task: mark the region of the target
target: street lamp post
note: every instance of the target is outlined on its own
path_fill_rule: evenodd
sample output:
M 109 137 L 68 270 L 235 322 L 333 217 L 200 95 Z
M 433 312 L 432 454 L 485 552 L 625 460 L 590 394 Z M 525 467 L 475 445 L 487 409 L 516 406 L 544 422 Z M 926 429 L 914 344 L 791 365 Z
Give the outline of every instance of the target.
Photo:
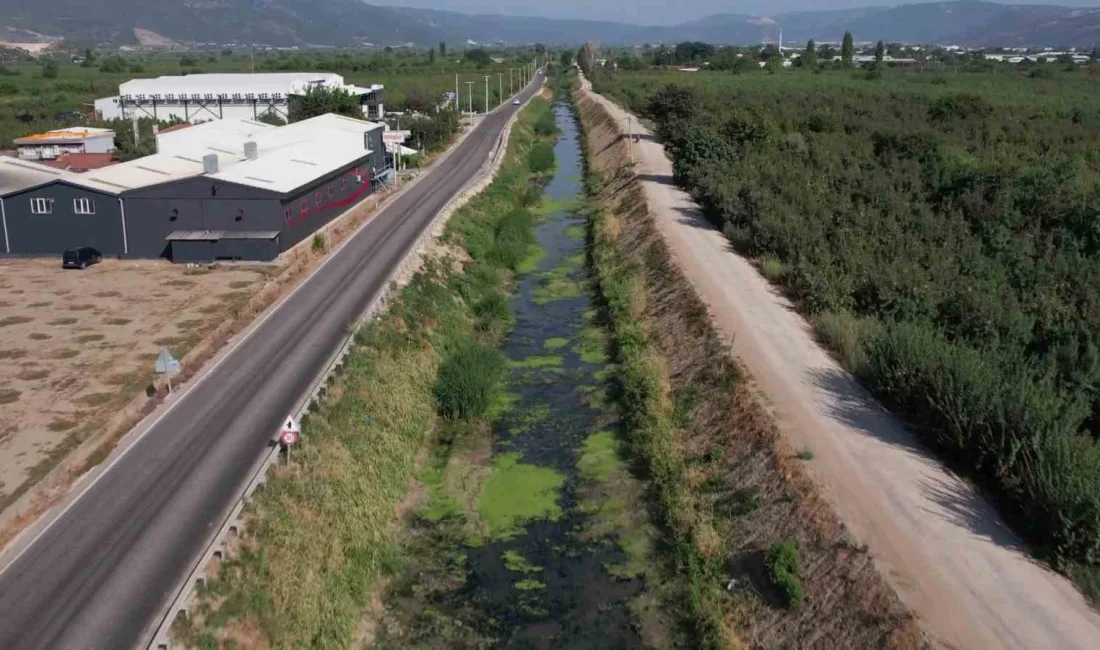
M 500 100 L 500 104 L 504 104 L 504 99 L 502 87 L 502 73 L 498 73 L 498 93 Z
M 473 114 L 472 105 L 472 86 L 474 82 L 469 81 L 465 83 L 467 83 L 468 87 L 468 91 L 467 95 L 468 99 L 468 113 L 472 115 Z
M 513 69 L 510 68 L 508 71 L 509 71 L 509 77 L 510 85 L 509 83 L 510 91 L 510 95 L 514 94 L 513 83 Z
M 484 76 L 485 82 L 485 97 L 484 112 L 486 115 L 489 111 L 488 92 L 488 85 L 490 77 L 489 75 Z

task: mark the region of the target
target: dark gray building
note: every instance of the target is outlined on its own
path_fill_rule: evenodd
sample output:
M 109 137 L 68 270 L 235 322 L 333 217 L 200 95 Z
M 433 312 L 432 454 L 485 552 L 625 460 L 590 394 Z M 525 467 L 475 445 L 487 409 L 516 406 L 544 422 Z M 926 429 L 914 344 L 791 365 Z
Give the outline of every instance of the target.
M 16 255 L 57 254 L 70 247 L 90 245 L 106 255 L 138 257 L 166 257 L 178 261 L 209 261 L 215 259 L 269 260 L 298 243 L 370 194 L 383 164 L 382 125 L 327 114 L 280 128 L 245 120 L 221 120 L 158 136 L 158 154 L 79 175 L 20 162 L 15 176 L 5 183 L 5 170 L 14 167 L 10 160 L 0 167 L 0 205 L 3 209 L 6 254 Z

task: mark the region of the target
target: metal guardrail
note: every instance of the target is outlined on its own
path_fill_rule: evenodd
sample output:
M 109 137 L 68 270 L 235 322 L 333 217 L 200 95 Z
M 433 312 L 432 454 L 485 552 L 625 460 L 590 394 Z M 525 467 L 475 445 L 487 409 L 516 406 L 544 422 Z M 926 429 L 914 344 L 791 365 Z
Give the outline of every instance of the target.
M 368 319 L 376 315 L 386 303 L 395 280 L 422 251 L 428 240 L 436 236 L 436 231 L 454 211 L 482 189 L 486 183 L 494 177 L 502 162 L 508 137 L 517 117 L 537 93 L 533 94 L 513 115 L 505 126 L 480 173 L 449 201 L 424 229 L 409 249 L 401 262 L 394 267 L 380 290 L 351 329 L 343 344 L 330 358 L 324 369 L 313 383 L 306 397 L 297 404 L 292 416 L 299 420 L 313 404 L 320 402 L 322 391 L 335 371 L 342 365 L 354 343 L 355 336 Z M 150 650 L 171 650 L 171 628 L 178 616 L 185 615 L 192 596 L 205 582 L 206 570 L 213 559 L 224 559 L 229 540 L 239 535 L 243 525 L 242 514 L 253 494 L 265 484 L 268 471 L 278 460 L 280 448 L 277 444 L 257 462 L 243 491 L 183 581 L 170 605 L 161 615 L 150 641 L 142 646 Z M 377 208 L 378 214 L 403 193 L 397 193 Z M 410 187 L 426 175 L 422 175 L 405 187 Z M 358 228 L 347 241 L 359 234 Z M 369 220 L 360 225 L 360 229 L 369 224 Z

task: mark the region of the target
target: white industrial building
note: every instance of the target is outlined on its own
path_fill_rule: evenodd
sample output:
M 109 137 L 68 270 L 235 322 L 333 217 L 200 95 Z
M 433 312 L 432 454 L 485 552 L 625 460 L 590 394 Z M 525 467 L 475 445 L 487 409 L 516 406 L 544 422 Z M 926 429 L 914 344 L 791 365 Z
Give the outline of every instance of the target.
M 364 87 L 345 84 L 343 77 L 336 73 L 308 72 L 289 73 L 197 74 L 132 80 L 119 85 L 119 95 L 95 100 L 95 109 L 101 119 L 116 119 L 149 118 L 166 121 L 173 118 L 193 123 L 228 118 L 255 120 L 266 114 L 272 114 L 286 120 L 289 114 L 289 97 L 305 95 L 312 86 L 340 89 L 360 98 L 364 119 L 381 120 L 384 114 L 382 95 L 383 86 L 377 84 Z
M 50 131 L 21 137 L 14 140 L 19 158 L 26 160 L 54 160 L 65 154 L 109 154 L 115 151 L 114 139 L 115 133 L 108 129 L 84 127 L 77 127 Z

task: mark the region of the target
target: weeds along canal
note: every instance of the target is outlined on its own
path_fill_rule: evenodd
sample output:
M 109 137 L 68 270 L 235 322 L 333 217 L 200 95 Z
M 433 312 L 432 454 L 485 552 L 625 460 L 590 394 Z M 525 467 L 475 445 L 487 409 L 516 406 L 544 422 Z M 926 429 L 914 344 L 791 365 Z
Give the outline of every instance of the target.
M 517 277 L 510 309 L 515 322 L 500 351 L 508 361 L 507 378 L 495 397 L 487 422 L 456 424 L 443 431 L 419 478 L 423 493 L 405 532 L 400 563 L 371 636 L 376 648 L 442 647 L 459 648 L 635 648 L 669 646 L 673 629 L 659 607 L 660 587 L 652 561 L 655 533 L 645 521 L 642 487 L 629 473 L 621 456 L 616 409 L 608 394 L 612 370 L 606 355 L 607 338 L 586 269 L 582 144 L 576 120 L 565 104 L 553 107 L 559 134 L 554 147 L 557 166 L 544 191 L 534 227 L 535 250 Z

